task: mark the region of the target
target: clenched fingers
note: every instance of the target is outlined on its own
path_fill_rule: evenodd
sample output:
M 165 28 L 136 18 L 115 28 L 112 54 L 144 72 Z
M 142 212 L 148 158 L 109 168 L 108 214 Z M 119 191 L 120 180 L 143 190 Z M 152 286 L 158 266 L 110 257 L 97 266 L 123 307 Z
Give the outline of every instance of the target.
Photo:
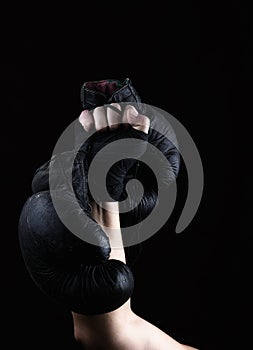
M 137 112 L 137 110 L 132 106 L 126 106 L 122 117 L 120 104 L 116 103 L 111 104 L 106 106 L 102 106 L 96 107 L 93 111 L 84 110 L 79 117 L 79 121 L 83 127 L 86 132 L 90 131 L 95 128 L 97 131 L 105 129 L 108 127 L 112 130 L 118 127 L 122 123 L 126 123 L 131 125 L 134 129 L 142 131 L 148 133 L 150 125 L 150 121 L 148 117 Z

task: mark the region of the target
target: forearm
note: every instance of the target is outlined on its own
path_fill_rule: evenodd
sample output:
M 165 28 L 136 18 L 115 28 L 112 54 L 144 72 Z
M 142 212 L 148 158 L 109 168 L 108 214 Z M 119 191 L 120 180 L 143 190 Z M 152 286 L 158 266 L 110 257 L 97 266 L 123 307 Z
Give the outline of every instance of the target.
M 120 224 L 119 210 L 119 206 L 118 202 L 104 202 L 100 205 L 96 203 L 93 203 L 92 208 L 92 213 L 93 217 L 98 223 L 102 228 L 109 238 L 111 247 L 110 259 L 116 259 L 125 262 L 125 253 L 123 244 L 121 231 Z

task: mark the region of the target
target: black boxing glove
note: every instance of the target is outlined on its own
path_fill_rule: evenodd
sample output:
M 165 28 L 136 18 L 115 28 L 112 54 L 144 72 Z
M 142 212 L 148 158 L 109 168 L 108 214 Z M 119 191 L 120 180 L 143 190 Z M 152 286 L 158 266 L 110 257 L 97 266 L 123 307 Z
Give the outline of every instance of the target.
M 61 206 L 62 215 L 76 224 L 82 231 L 82 238 L 77 237 L 60 220 L 53 204 L 49 190 L 44 190 L 29 197 L 22 209 L 19 222 L 19 238 L 22 254 L 28 270 L 32 278 L 39 288 L 47 295 L 63 305 L 70 310 L 82 314 L 95 315 L 113 311 L 125 303 L 133 293 L 134 279 L 131 271 L 127 265 L 120 261 L 113 259 L 109 260 L 110 252 L 110 247 L 108 238 L 102 229 L 91 217 L 87 205 L 89 199 L 85 195 L 87 188 L 85 179 L 81 173 L 77 174 L 80 170 L 79 166 L 74 167 L 76 172 L 73 178 L 74 193 L 69 192 L 69 183 L 61 182 L 61 174 L 63 170 L 60 165 L 64 156 L 64 163 L 69 154 L 54 156 L 51 162 L 55 162 L 52 172 L 53 182 L 53 191 L 51 192 Z M 74 162 L 84 163 L 78 156 Z M 77 199 L 79 205 L 77 209 L 74 203 Z M 39 182 L 34 187 L 39 187 Z M 40 182 L 44 186 L 45 182 Z
M 83 109 L 91 110 L 97 107 L 114 102 L 120 103 L 123 110 L 126 103 L 132 105 L 141 113 L 149 117 L 151 123 L 148 135 L 145 136 L 145 140 L 158 149 L 168 159 L 168 164 L 161 163 L 159 174 L 162 180 L 163 185 L 167 187 L 177 179 L 180 166 L 180 154 L 175 133 L 160 111 L 152 107 L 141 103 L 141 99 L 137 91 L 133 86 L 131 80 L 128 78 L 122 82 L 113 79 L 107 80 L 85 82 L 81 89 L 81 101 Z M 117 189 L 118 197 L 113 197 L 120 201 L 127 199 L 127 202 L 120 203 L 120 208 L 124 212 L 126 208 L 130 206 L 134 209 L 126 213 L 121 214 L 121 219 L 122 227 L 129 226 L 130 223 L 135 224 L 146 218 L 156 205 L 157 199 L 157 184 L 155 176 L 145 163 L 141 162 L 141 153 L 135 160 L 131 159 L 124 159 L 113 166 L 108 174 L 108 179 L 112 179 L 115 173 L 115 183 L 118 183 Z M 138 203 L 140 187 L 134 184 L 127 197 L 125 189 L 127 182 L 132 179 L 137 179 L 142 183 L 144 192 L 141 201 Z M 83 130 L 79 122 L 77 123 L 75 136 L 77 143 L 82 136 Z M 101 135 L 101 143 L 108 144 L 108 140 Z M 112 194 L 112 188 L 108 180 L 107 185 L 108 191 Z M 123 166 L 128 163 L 128 168 Z M 158 123 L 160 127 L 156 127 Z
M 161 153 L 168 159 L 168 164 L 164 166 L 162 162 L 159 174 L 165 186 L 168 186 L 177 179 L 180 166 L 180 155 L 177 144 L 176 135 L 168 122 L 164 121 L 164 117 L 160 111 L 148 105 L 141 104 L 141 100 L 137 92 L 133 87 L 129 77 L 122 83 L 117 80 L 107 80 L 87 82 L 83 84 L 81 91 L 81 99 L 83 108 L 90 110 L 103 104 L 114 102 L 131 104 L 150 119 L 150 126 L 148 135 L 142 132 L 131 129 L 134 134 L 130 135 L 133 139 L 143 137 L 143 140 L 148 142 L 161 151 Z M 123 159 L 112 167 L 107 177 L 107 188 L 114 199 L 120 201 L 126 199 L 126 185 L 129 180 L 136 179 L 140 181 L 143 185 L 144 193 L 139 203 L 138 201 L 140 188 L 137 186 L 133 186 L 131 192 L 127 198 L 127 202 L 119 203 L 124 212 L 127 205 L 135 209 L 128 211 L 130 212 L 120 214 L 122 227 L 129 226 L 130 223 L 134 224 L 139 222 L 146 218 L 153 209 L 157 201 L 157 184 L 156 179 L 148 167 L 141 160 L 141 155 L 145 149 L 145 145 L 135 157 L 139 160 L 133 159 Z M 91 142 L 91 137 L 82 145 L 85 131 L 78 120 L 75 124 L 75 148 L 80 150 L 77 153 L 83 153 L 83 163 L 79 162 L 78 166 L 82 169 L 82 173 L 88 174 L 89 165 L 95 154 L 105 145 L 114 139 L 119 139 L 124 137 L 123 133 L 119 130 L 97 133 L 92 136 L 96 142 Z M 43 190 L 49 188 L 48 166 L 48 161 L 38 169 L 34 177 L 32 185 L 35 191 Z M 73 174 L 79 173 L 73 167 Z M 78 175 L 73 177 L 78 183 Z M 156 123 L 161 123 L 158 129 Z M 80 189 L 80 185 L 75 187 Z

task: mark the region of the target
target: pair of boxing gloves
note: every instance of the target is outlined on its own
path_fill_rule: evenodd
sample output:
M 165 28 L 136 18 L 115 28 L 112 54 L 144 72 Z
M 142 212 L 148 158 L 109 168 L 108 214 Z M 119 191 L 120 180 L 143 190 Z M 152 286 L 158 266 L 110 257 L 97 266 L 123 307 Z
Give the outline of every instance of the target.
M 76 121 L 75 142 L 81 146 L 75 152 L 73 168 L 66 170 L 72 172 L 72 187 L 60 180 L 68 162 L 68 157 L 73 157 L 72 152 L 63 152 L 54 156 L 36 171 L 32 183 L 33 194 L 27 199 L 21 211 L 19 222 L 19 240 L 22 254 L 27 268 L 36 285 L 48 296 L 70 310 L 81 314 L 96 315 L 112 311 L 124 304 L 132 295 L 134 288 L 134 279 L 130 267 L 123 262 L 115 259 L 109 259 L 111 249 L 108 237 L 99 224 L 92 218 L 90 207 L 91 193 L 88 180 L 88 173 L 91 162 L 104 146 L 109 145 L 112 141 L 124 139 L 140 140 L 139 147 L 135 147 L 133 143 L 128 144 L 134 148 L 134 157 L 122 159 L 114 164 L 110 169 L 106 178 L 107 190 L 112 200 L 131 203 L 131 210 L 120 214 L 121 226 L 124 227 L 138 223 L 147 217 L 155 206 L 157 201 L 157 183 L 154 175 L 147 165 L 140 160 L 147 149 L 147 142 L 159 149 L 167 159 L 170 166 L 160 170 L 167 186 L 177 178 L 180 162 L 180 155 L 176 145 L 176 141 L 173 131 L 170 138 L 166 136 L 168 132 L 161 133 L 151 127 L 156 118 L 163 118 L 158 111 L 142 104 L 141 100 L 130 79 L 126 78 L 123 82 L 116 80 L 107 80 L 88 82 L 84 83 L 81 90 L 81 100 L 83 109 L 91 111 L 97 107 L 114 103 L 122 103 L 122 107 L 131 104 L 141 113 L 145 113 L 150 119 L 150 127 L 148 133 L 134 129 L 131 125 L 113 130 L 107 130 L 93 134 L 82 143 L 82 138 L 85 131 L 80 123 Z M 72 212 L 65 215 L 73 215 L 79 220 L 85 237 L 85 232 L 93 238 L 82 239 L 70 231 L 62 221 L 56 211 L 52 197 L 52 190 L 55 197 L 60 199 L 61 203 Z M 137 179 L 142 183 L 144 191 L 141 199 L 138 203 L 138 187 L 127 193 L 126 188 L 127 182 L 132 179 Z M 49 179 L 49 171 L 50 165 L 52 170 L 50 179 L 54 184 L 54 189 L 50 188 Z M 100 183 L 93 179 L 95 187 L 99 189 Z M 79 208 L 72 206 L 72 202 L 78 202 Z M 64 161 L 65 167 L 61 167 Z

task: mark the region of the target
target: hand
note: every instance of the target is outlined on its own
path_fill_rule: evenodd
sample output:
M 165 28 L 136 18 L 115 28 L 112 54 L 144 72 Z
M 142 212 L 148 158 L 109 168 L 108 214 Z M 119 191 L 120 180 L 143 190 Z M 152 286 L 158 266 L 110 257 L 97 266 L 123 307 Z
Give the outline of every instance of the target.
M 150 123 L 149 118 L 144 115 L 138 113 L 134 106 L 128 105 L 126 106 L 122 115 L 121 110 L 122 112 L 121 105 L 116 103 L 111 103 L 113 104 L 98 107 L 93 110 L 93 112 L 88 110 L 84 110 L 79 117 L 79 121 L 83 127 L 85 131 L 89 132 L 93 129 L 97 130 L 97 131 L 109 128 L 111 131 L 119 127 L 121 123 L 128 124 L 132 126 L 136 130 L 138 130 L 148 134 Z
M 111 199 L 118 201 L 122 199 L 126 194 L 124 190 L 126 177 L 128 172 L 142 155 L 146 151 L 150 121 L 148 117 L 138 113 L 136 109 L 131 105 L 127 105 L 122 112 L 121 104 L 114 103 L 112 104 L 98 107 L 91 111 L 85 110 L 80 114 L 79 121 L 86 132 L 96 131 L 90 137 L 88 151 L 89 149 L 89 164 L 101 149 L 112 142 L 124 139 L 132 139 L 129 143 L 129 147 L 114 148 L 113 152 L 105 150 L 96 169 L 97 177 L 101 174 L 109 163 L 113 163 L 114 158 L 120 159 L 109 169 L 106 179 L 107 188 L 111 198 L 104 195 L 104 190 L 101 186 L 101 181 L 94 175 L 91 180 L 95 185 L 97 192 L 96 197 L 103 201 L 111 201 Z M 131 150 L 132 158 L 129 158 L 129 150 Z

